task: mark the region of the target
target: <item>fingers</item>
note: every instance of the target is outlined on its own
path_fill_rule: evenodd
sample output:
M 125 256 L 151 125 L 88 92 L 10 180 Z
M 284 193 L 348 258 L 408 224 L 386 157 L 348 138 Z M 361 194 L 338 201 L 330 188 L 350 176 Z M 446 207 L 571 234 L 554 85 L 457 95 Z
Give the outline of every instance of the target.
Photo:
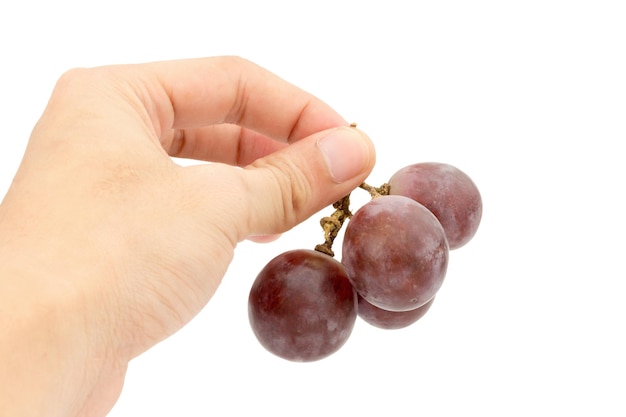
M 230 124 L 219 124 L 195 129 L 183 129 L 174 131 L 171 140 L 163 145 L 170 156 L 190 159 L 224 163 L 239 166 L 245 166 L 260 158 L 276 151 L 288 145 L 249 129 Z
M 241 126 L 270 138 L 285 142 L 292 142 L 318 131 L 347 124 L 345 120 L 327 105 L 320 100 L 251 62 L 235 57 L 219 57 L 200 59 L 161 62 L 146 64 L 144 68 L 150 76 L 144 77 L 148 94 L 144 96 L 144 104 L 159 134 L 164 136 L 171 147 L 176 148 L 171 129 L 184 129 L 185 141 L 194 143 L 189 145 L 197 155 L 210 156 L 211 143 L 215 136 L 213 130 L 193 131 L 189 129 L 225 123 Z M 226 128 L 219 133 L 236 143 L 243 136 L 239 129 Z
M 217 202 L 213 196 L 197 194 L 198 198 L 206 198 L 205 204 L 213 207 L 217 204 L 228 204 L 219 211 L 227 214 L 236 220 L 230 223 L 236 226 L 236 230 L 226 230 L 234 241 L 240 241 L 250 236 L 273 235 L 284 232 L 347 194 L 363 182 L 374 166 L 375 156 L 373 145 L 367 136 L 355 128 L 347 127 L 340 127 L 316 133 L 262 158 L 241 170 L 232 170 L 239 178 L 237 182 L 231 182 L 228 187 L 228 192 L 231 198 Z M 194 171 L 201 175 L 194 180 L 208 184 L 215 176 L 214 166 L 209 165 L 194 167 Z
M 232 217 L 234 227 L 224 229 L 234 242 L 248 238 L 255 241 L 265 241 L 264 236 L 277 236 L 349 193 L 366 179 L 375 164 L 374 147 L 368 137 L 357 129 L 348 127 L 346 122 L 325 103 L 251 63 L 235 58 L 215 59 L 154 64 L 153 70 L 157 73 L 165 96 L 153 94 L 164 146 L 172 155 L 244 166 L 243 170 L 227 171 L 238 177 L 239 181 L 230 180 L 224 192 L 231 197 L 217 200 L 206 193 L 196 193 L 197 198 L 206 199 L 205 208 L 225 204 L 218 212 Z M 224 168 L 209 165 L 192 167 L 189 171 L 200 189 L 211 183 L 215 186 L 216 170 Z M 198 212 L 199 218 L 206 217 L 207 209 Z
M 282 148 L 284 143 L 290 143 L 319 131 L 347 124 L 345 120 L 325 103 L 255 64 L 237 57 L 212 57 L 208 58 L 159 62 L 135 65 L 109 66 L 69 72 L 58 82 L 42 121 L 49 121 L 60 130 L 59 137 L 67 137 L 78 128 L 83 129 L 76 135 L 86 135 L 85 130 L 92 129 L 91 136 L 108 132 L 107 138 L 123 138 L 127 146 L 132 138 L 145 141 L 146 135 L 153 141 L 156 136 L 167 153 L 174 156 L 242 165 Z M 73 122 L 78 119 L 83 122 L 78 126 Z

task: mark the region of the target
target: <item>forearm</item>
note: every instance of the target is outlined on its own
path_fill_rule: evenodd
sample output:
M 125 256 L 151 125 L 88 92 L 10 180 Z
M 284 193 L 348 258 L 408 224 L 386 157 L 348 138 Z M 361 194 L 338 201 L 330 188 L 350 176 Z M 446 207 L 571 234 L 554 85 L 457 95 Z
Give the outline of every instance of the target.
M 75 353 L 81 342 L 74 336 L 75 330 L 71 329 L 72 323 L 63 320 L 59 311 L 60 306 L 51 304 L 39 295 L 39 289 L 31 288 L 27 285 L 30 278 L 24 276 L 22 271 L 4 268 L 0 272 L 0 371 L 0 416 L 51 416 L 72 415 L 72 407 L 68 402 L 70 398 L 75 401 L 73 382 L 80 378 L 80 362 Z
M 63 417 L 79 415 L 84 402 L 97 378 L 98 367 L 104 358 L 98 358 L 96 354 L 89 356 L 94 349 L 90 346 L 88 332 L 83 316 L 76 309 L 80 308 L 76 295 L 62 288 L 50 289 L 42 281 L 52 282 L 53 271 L 47 276 L 34 276 L 34 266 L 15 267 L 14 262 L 3 262 L 0 268 L 0 359 L 0 416 L 56 416 Z M 90 359 L 95 365 L 88 370 L 86 365 Z

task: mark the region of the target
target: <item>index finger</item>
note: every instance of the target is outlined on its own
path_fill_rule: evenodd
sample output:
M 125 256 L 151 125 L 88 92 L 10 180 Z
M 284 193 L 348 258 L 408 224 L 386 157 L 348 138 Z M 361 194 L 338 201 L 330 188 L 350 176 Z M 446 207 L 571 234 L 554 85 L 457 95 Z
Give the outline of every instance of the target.
M 250 129 L 277 140 L 289 142 L 305 137 L 322 130 L 346 124 L 345 120 L 324 102 L 257 65 L 240 57 L 212 57 L 195 59 L 158 62 L 147 64 L 152 76 L 147 85 L 149 103 L 145 103 L 153 121 L 161 134 L 171 129 L 189 129 L 221 123 L 231 123 Z

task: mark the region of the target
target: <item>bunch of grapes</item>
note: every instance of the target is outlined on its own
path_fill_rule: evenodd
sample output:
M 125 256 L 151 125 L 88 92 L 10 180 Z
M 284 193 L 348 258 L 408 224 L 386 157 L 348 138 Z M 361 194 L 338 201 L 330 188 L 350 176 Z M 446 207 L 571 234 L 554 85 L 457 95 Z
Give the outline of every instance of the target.
M 449 251 L 465 245 L 476 233 L 482 216 L 482 201 L 479 191 L 469 176 L 454 166 L 442 163 L 427 162 L 410 165 L 394 173 L 388 182 L 377 188 L 363 183 L 360 188 L 367 190 L 373 198 L 352 214 L 349 208 L 350 194 L 334 204 L 335 212 L 321 221 L 326 241 L 313 249 L 292 250 L 278 255 L 261 270 L 251 288 L 248 303 L 249 318 L 252 329 L 260 343 L 273 354 L 291 361 L 310 362 L 329 356 L 343 346 L 348 339 L 358 317 L 370 324 L 383 329 L 404 328 L 416 322 L 428 311 L 444 281 L 449 259 Z M 349 221 L 343 237 L 341 262 L 335 259 L 332 244 L 345 221 Z

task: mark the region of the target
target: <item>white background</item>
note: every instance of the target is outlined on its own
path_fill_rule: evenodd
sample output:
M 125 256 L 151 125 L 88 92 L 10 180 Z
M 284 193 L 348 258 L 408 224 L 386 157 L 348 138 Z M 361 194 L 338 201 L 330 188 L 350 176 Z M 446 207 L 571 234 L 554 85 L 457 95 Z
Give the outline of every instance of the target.
M 348 343 L 334 356 L 312 364 L 293 364 L 271 356 L 257 343 L 247 323 L 247 294 L 253 279 L 267 261 L 284 250 L 320 244 L 319 214 L 270 245 L 243 243 L 237 248 L 235 259 L 214 299 L 187 327 L 130 363 L 125 389 L 111 416 L 295 416 L 344 415 L 487 416 L 626 415 L 626 321 L 624 249 L 625 223 L 623 144 L 626 138 L 626 14 L 618 1 L 438 1 L 434 2 L 366 1 L 125 1 L 87 2 L 6 1 L 0 7 L 1 81 L 0 191 L 4 194 L 19 163 L 32 126 L 38 118 L 60 73 L 73 67 L 229 54 L 245 56 L 323 99 L 369 134 L 377 146 L 378 163 L 368 182 L 379 186 L 396 170 L 411 163 L 434 160 L 454 164 L 472 177 L 484 196 L 484 213 L 480 231 L 468 245 L 452 253 L 446 281 L 429 313 L 413 327 L 397 331 L 379 331 L 359 321 Z

